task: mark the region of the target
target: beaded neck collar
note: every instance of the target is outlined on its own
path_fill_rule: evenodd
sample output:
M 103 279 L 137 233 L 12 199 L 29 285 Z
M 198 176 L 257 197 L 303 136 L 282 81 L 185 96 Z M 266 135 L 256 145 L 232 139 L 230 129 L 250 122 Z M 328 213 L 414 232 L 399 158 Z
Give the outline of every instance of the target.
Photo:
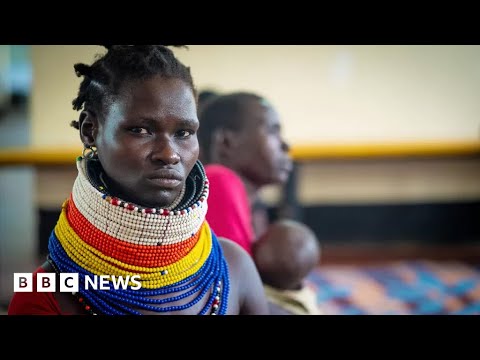
M 207 180 L 201 163 L 197 162 L 186 182 L 183 198 L 179 199 L 179 205 L 172 210 L 164 208 L 145 208 L 133 203 L 128 202 L 107 193 L 103 185 L 99 185 L 95 180 L 99 173 L 99 168 L 88 170 L 92 162 L 79 158 L 77 161 L 78 175 L 72 190 L 72 199 L 79 212 L 85 216 L 87 220 L 100 230 L 120 240 L 132 242 L 141 245 L 162 245 L 180 242 L 192 237 L 199 229 L 205 219 L 208 208 L 207 201 L 209 189 Z M 93 162 L 92 166 L 99 166 Z
M 137 275 L 141 276 L 141 290 L 135 290 L 131 288 L 106 291 L 83 291 L 81 286 L 76 296 L 87 312 L 94 314 L 140 314 L 137 308 L 158 312 L 178 311 L 194 305 L 204 297 L 209 297 L 199 314 L 225 314 L 227 309 L 229 286 L 228 266 L 225 260 L 221 246 L 205 219 L 207 210 L 208 182 L 200 162 L 196 164 L 189 177 L 182 197 L 178 198 L 178 204 L 170 209 L 143 208 L 108 194 L 100 179 L 101 169 L 82 158 L 77 158 L 78 174 L 69 200 L 65 202 L 58 222 L 49 239 L 50 260 L 57 273 L 68 272 L 78 273 L 80 285 L 84 284 L 87 276 L 107 274 L 114 276 Z M 170 305 L 173 301 L 182 299 L 193 294 L 193 299 L 182 305 Z M 167 296 L 161 299 L 151 298 L 158 295 Z
M 157 213 L 162 214 L 166 211 L 168 213 L 185 211 L 195 205 L 199 206 L 201 202 L 206 201 L 208 194 L 208 180 L 202 164 L 198 159 L 187 178 L 183 189 L 177 199 L 170 206 L 163 208 L 149 208 L 140 206 L 123 200 L 109 193 L 108 188 L 104 179 L 104 172 L 99 160 L 89 160 L 82 157 L 77 157 L 77 166 L 80 175 L 83 175 L 96 190 L 101 193 L 104 199 L 108 198 L 113 205 L 122 206 L 128 209 L 144 213 Z

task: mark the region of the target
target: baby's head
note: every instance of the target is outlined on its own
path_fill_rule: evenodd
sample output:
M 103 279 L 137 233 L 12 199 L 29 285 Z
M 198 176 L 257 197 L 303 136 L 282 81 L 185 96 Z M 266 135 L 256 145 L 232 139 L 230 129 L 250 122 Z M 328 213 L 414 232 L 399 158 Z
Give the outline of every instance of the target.
M 266 284 L 279 289 L 286 289 L 293 290 L 298 289 L 302 286 L 303 280 L 314 267 L 319 264 L 320 256 L 320 248 L 319 243 L 314 233 L 305 225 L 295 221 L 289 220 L 282 220 L 276 222 L 270 226 L 266 233 L 260 237 L 253 247 L 253 256 L 263 282 Z

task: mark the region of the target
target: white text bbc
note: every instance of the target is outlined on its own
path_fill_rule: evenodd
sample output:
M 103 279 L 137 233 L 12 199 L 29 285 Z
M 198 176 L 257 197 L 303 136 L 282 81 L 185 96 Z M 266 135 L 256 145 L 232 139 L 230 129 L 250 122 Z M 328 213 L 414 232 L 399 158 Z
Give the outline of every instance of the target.
M 126 276 L 127 277 L 105 275 L 85 276 L 84 290 L 111 290 L 128 289 L 137 290 L 141 288 L 140 275 Z M 55 273 L 37 273 L 36 280 L 36 292 L 57 292 L 57 277 Z M 59 273 L 59 292 L 79 292 L 79 273 Z M 33 292 L 33 273 L 14 273 L 14 292 Z M 128 286 L 130 282 L 135 285 Z

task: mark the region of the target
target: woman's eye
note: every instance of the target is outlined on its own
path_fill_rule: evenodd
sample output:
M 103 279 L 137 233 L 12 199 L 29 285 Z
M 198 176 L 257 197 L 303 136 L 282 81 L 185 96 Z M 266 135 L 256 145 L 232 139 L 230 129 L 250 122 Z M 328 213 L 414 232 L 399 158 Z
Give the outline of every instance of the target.
M 137 134 L 148 134 L 148 130 L 144 128 L 140 127 L 133 127 L 135 128 L 131 128 L 130 131 Z
M 186 138 L 193 134 L 194 132 L 190 130 L 182 130 L 177 132 L 177 136 L 181 138 Z

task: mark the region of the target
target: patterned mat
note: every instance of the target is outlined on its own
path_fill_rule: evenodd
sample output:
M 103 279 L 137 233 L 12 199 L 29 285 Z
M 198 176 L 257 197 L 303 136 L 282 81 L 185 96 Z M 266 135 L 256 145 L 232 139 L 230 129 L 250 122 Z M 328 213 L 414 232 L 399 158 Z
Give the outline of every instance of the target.
M 460 263 L 439 263 L 427 261 L 417 261 L 415 262 L 401 262 L 380 266 L 357 267 L 349 266 L 320 266 L 310 274 L 309 279 L 317 291 L 317 299 L 319 306 L 324 313 L 335 315 L 373 314 L 378 315 L 401 314 L 419 314 L 423 315 L 432 314 L 480 314 L 480 266 L 475 267 Z

